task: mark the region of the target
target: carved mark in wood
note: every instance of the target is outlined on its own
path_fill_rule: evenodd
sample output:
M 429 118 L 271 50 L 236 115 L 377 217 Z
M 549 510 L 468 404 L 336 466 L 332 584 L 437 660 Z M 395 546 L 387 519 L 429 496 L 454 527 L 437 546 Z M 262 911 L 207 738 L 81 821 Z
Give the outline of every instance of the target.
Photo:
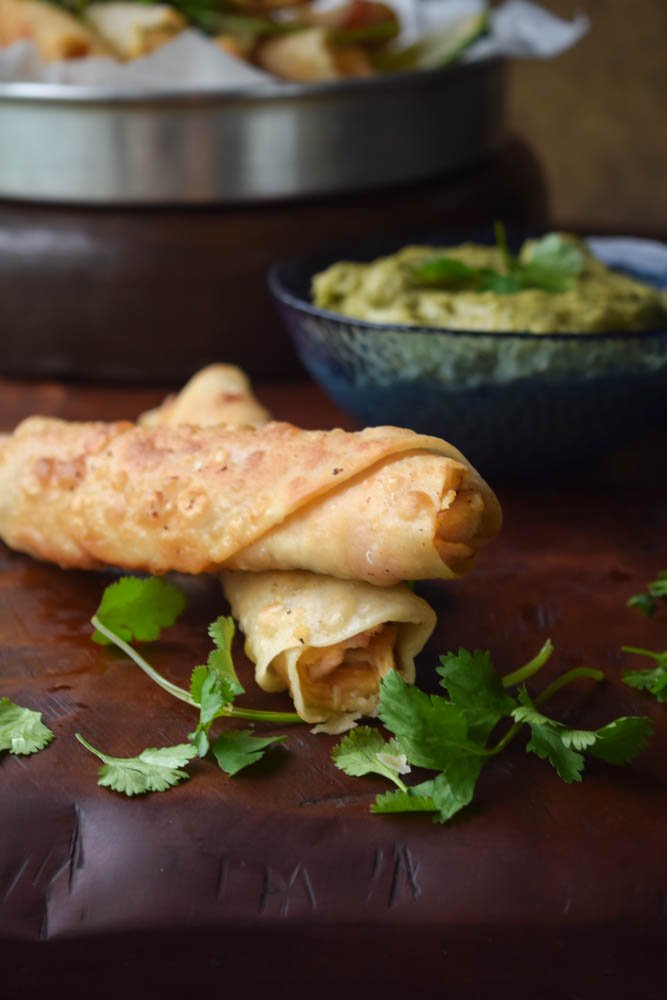
M 367 903 L 386 894 L 386 904 L 389 909 L 399 902 L 416 900 L 421 896 L 422 890 L 418 877 L 419 863 L 409 848 L 402 844 L 394 844 L 391 854 L 387 855 L 382 848 L 376 848 L 373 854 L 368 892 L 366 898 Z
M 306 865 L 297 863 L 286 877 L 269 866 L 265 866 L 262 888 L 259 903 L 259 912 L 263 913 L 272 910 L 277 911 L 282 916 L 288 916 L 290 905 L 295 899 L 297 892 L 305 900 L 314 912 L 317 908 L 317 900 Z

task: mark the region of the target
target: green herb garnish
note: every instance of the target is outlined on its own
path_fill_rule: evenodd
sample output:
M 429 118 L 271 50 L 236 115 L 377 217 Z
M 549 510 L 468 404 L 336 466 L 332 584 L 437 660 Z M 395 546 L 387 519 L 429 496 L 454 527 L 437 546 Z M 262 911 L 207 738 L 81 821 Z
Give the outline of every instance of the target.
M 193 756 L 205 757 L 211 749 L 220 767 L 230 775 L 257 761 L 271 744 L 282 741 L 284 737 L 257 738 L 247 729 L 224 734 L 211 746 L 209 735 L 213 722 L 220 718 L 237 718 L 275 724 L 302 723 L 297 713 L 259 711 L 236 706 L 233 701 L 244 692 L 234 667 L 231 648 L 236 628 L 232 618 L 221 616 L 207 629 L 214 645 L 205 665 L 194 667 L 188 691 L 165 678 L 129 643 L 134 640 L 159 638 L 163 629 L 173 624 L 185 606 L 185 596 L 178 588 L 161 578 L 124 577 L 106 589 L 99 607 L 91 622 L 95 629 L 94 641 L 114 644 L 167 693 L 199 710 L 199 721 L 196 729 L 188 735 L 189 743 L 175 748 L 163 748 L 166 761 L 170 751 L 181 753 L 185 745 L 193 750 L 181 764 L 174 765 L 178 781 L 186 774 L 177 770 Z M 163 750 L 150 750 L 128 760 L 107 757 L 92 748 L 81 739 L 82 743 L 99 756 L 112 771 L 99 770 L 112 779 L 99 782 L 129 794 L 166 788 L 178 782 L 165 775 L 163 788 L 152 787 L 158 780 L 156 772 L 150 771 L 151 787 L 142 787 L 140 776 Z
M 354 776 L 361 776 L 371 773 L 376 773 L 395 783 L 400 790 L 407 792 L 407 787 L 399 776 L 408 773 L 410 769 L 403 749 L 397 740 L 386 741 L 378 730 L 365 726 L 359 726 L 349 732 L 343 740 L 332 750 L 332 757 L 336 765 L 347 774 Z
M 233 730 L 222 733 L 212 746 L 212 751 L 221 769 L 231 776 L 261 759 L 266 749 L 273 744 L 285 742 L 286 736 L 258 737 L 247 730 Z
M 6 697 L 1 697 L 0 702 L 0 751 L 8 751 L 12 754 L 19 755 L 30 755 L 43 749 L 54 737 L 53 733 L 42 721 L 41 713 L 18 705 Z
M 634 689 L 647 692 L 655 696 L 659 702 L 667 702 L 667 651 L 661 652 L 633 646 L 622 646 L 623 652 L 646 657 L 654 661 L 655 667 L 642 670 L 631 670 L 623 672 L 623 681 Z M 627 606 L 636 609 L 648 617 L 655 615 L 661 602 L 667 597 L 667 571 L 662 571 L 646 586 L 646 591 L 632 596 L 627 600 Z
M 645 691 L 655 696 L 659 702 L 667 702 L 667 652 L 658 652 L 648 649 L 629 646 L 622 646 L 622 652 L 643 656 L 653 660 L 657 666 L 651 669 L 627 671 L 623 673 L 623 682 L 637 690 Z
M 114 642 L 107 632 L 112 632 L 118 637 L 126 641 L 153 641 L 159 638 L 163 629 L 173 625 L 185 608 L 186 598 L 181 590 L 160 577 L 141 578 L 137 577 L 123 577 L 106 588 L 95 616 L 106 627 L 103 631 L 96 629 L 92 637 L 94 642 L 105 645 Z
M 156 749 L 148 748 L 135 757 L 127 758 L 118 758 L 107 755 L 96 749 L 77 732 L 76 739 L 89 751 L 104 762 L 98 773 L 100 785 L 129 796 L 167 790 L 189 777 L 188 772 L 182 769 L 196 754 L 196 750 L 190 743 Z
M 569 241 L 557 233 L 548 234 L 531 246 L 529 261 L 522 261 L 510 252 L 504 226 L 498 221 L 495 225 L 496 244 L 501 254 L 502 270 L 485 267 L 472 267 L 455 258 L 446 256 L 434 257 L 413 270 L 411 277 L 415 284 L 458 291 L 491 292 L 502 295 L 515 293 L 528 289 L 536 289 L 555 293 L 564 292 L 573 287 L 573 279 L 582 271 L 583 259 L 581 251 Z
M 661 571 L 654 580 L 647 585 L 645 592 L 634 595 L 629 598 L 626 606 L 635 608 L 644 614 L 649 617 L 653 616 L 657 610 L 661 599 L 667 598 L 667 571 Z
M 544 666 L 554 650 L 549 640 L 531 661 L 504 677 L 495 672 L 489 652 L 460 650 L 441 657 L 438 672 L 446 696 L 430 695 L 406 683 L 395 670 L 382 678 L 378 715 L 394 738 L 386 742 L 377 730 L 364 730 L 360 738 L 353 731 L 345 736 L 332 753 L 335 764 L 351 776 L 374 772 L 391 778 L 399 790 L 379 795 L 370 809 L 373 813 L 432 812 L 438 822 L 445 822 L 473 800 L 476 783 L 485 761 L 503 751 L 525 725 L 531 733 L 525 750 L 549 761 L 566 783 L 580 781 L 586 753 L 614 764 L 624 764 L 640 752 L 652 730 L 651 721 L 642 717 L 622 717 L 597 730 L 573 730 L 544 714 L 538 708 L 558 691 L 579 678 L 603 680 L 602 672 L 581 666 L 562 675 L 532 699 L 528 694 L 524 683 Z M 438 772 L 435 777 L 410 787 L 378 766 L 389 754 L 392 760 L 405 760 L 407 764 Z M 487 742 L 493 731 L 504 719 L 511 724 L 495 742 Z M 507 688 L 516 688 L 516 694 L 510 694 Z

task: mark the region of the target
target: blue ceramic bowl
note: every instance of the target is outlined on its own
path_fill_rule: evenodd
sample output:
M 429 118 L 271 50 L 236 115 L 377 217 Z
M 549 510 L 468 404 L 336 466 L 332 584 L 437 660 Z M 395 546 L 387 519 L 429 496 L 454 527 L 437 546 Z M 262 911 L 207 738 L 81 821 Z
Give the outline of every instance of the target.
M 478 332 L 373 323 L 355 319 L 312 306 L 310 298 L 311 277 L 338 259 L 371 259 L 379 254 L 376 246 L 370 254 L 344 253 L 276 263 L 269 273 L 269 286 L 303 364 L 334 401 L 364 425 L 394 424 L 451 440 L 484 474 L 524 474 L 592 461 L 638 437 L 647 426 L 667 420 L 667 330 L 587 335 Z M 667 246 L 644 240 L 590 238 L 591 250 L 607 263 L 658 286 L 667 284 Z M 379 252 L 390 253 L 400 248 L 396 244 Z

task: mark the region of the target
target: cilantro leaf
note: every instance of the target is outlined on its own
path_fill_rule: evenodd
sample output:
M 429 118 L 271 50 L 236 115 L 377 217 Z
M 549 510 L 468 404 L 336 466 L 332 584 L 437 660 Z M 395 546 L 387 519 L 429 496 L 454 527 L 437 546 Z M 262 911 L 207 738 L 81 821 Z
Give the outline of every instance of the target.
M 446 770 L 431 781 L 423 783 L 419 788 L 419 794 L 426 795 L 433 800 L 438 814 L 437 821 L 444 823 L 472 801 L 478 777 L 485 762 L 482 757 L 461 757 L 452 761 Z
M 407 758 L 398 740 L 393 739 L 386 742 L 378 730 L 364 726 L 360 726 L 348 732 L 332 751 L 332 758 L 336 766 L 350 776 L 362 776 L 372 773 L 376 773 L 394 782 L 399 788 L 404 790 L 405 786 L 398 776 L 409 772 L 410 768 L 407 764 Z
M 422 812 L 437 812 L 435 820 L 442 823 L 446 822 L 472 801 L 477 780 L 484 762 L 483 758 L 461 757 L 451 762 L 446 772 L 440 773 L 433 779 L 421 783 L 408 789 L 378 795 L 370 811 L 375 814 Z
M 93 624 L 100 623 L 127 642 L 134 641 L 153 641 L 160 636 L 162 629 L 172 625 L 184 609 L 186 600 L 182 590 L 160 577 L 123 577 L 105 589 L 101 602 L 94 617 Z M 106 645 L 113 641 L 96 629 L 92 637 L 97 644 Z
M 512 716 L 517 723 L 526 723 L 531 731 L 531 737 L 526 746 L 526 751 L 534 753 L 541 758 L 549 761 L 563 780 L 569 783 L 581 780 L 581 772 L 584 768 L 585 760 L 582 754 L 571 748 L 575 744 L 585 742 L 585 738 L 581 736 L 581 731 L 568 730 L 562 724 L 543 715 L 535 706 L 524 688 L 518 693 L 521 705 L 512 711 Z
M 404 790 L 399 789 L 379 794 L 370 808 L 371 813 L 379 815 L 402 813 L 436 812 L 435 802 L 428 795 L 418 793 L 417 789 L 423 787 L 418 785 Z
M 627 602 L 627 606 L 636 609 L 648 617 L 653 616 L 657 609 L 657 604 L 654 598 L 648 593 L 640 593 L 630 597 Z
M 206 667 L 197 667 L 193 673 L 191 684 L 191 691 L 200 710 L 200 717 L 196 730 L 187 736 L 196 748 L 200 757 L 205 756 L 209 748 L 208 734 L 213 721 L 222 715 L 227 715 L 225 708 L 228 703 L 225 696 L 222 679 L 212 670 Z
M 645 670 L 629 671 L 623 674 L 623 681 L 630 686 L 638 690 L 647 691 L 655 696 L 659 702 L 663 702 L 667 701 L 667 668 L 660 666 L 652 670 Z
M 425 285 L 433 285 L 454 290 L 464 289 L 476 286 L 480 269 L 471 267 L 458 259 L 446 256 L 440 256 L 429 259 L 412 271 L 411 278 L 415 283 Z
M 577 730 L 562 728 L 560 732 L 561 739 L 565 747 L 579 751 L 584 751 L 595 745 L 598 739 L 598 735 L 595 731 L 587 730 Z
M 154 791 L 164 791 L 188 777 L 188 773 L 181 768 L 197 754 L 191 743 L 162 748 L 147 748 L 134 758 L 117 758 L 105 754 L 90 745 L 78 732 L 75 736 L 79 742 L 103 762 L 98 772 L 98 784 L 128 796 L 143 794 Z
M 536 266 L 543 274 L 568 278 L 576 277 L 583 268 L 584 258 L 581 250 L 576 244 L 564 237 L 559 233 L 550 233 L 530 245 L 529 256 L 529 263 L 524 267 Z
M 203 694 L 203 685 L 209 675 L 209 668 L 205 665 L 200 665 L 195 667 L 192 673 L 190 683 L 190 695 L 194 704 L 200 705 Z
M 649 617 L 654 615 L 657 610 L 659 600 L 667 597 L 667 571 L 662 571 L 657 575 L 656 579 L 647 585 L 646 592 L 634 595 L 629 598 L 627 602 L 627 606 L 635 608 Z
M 588 750 L 590 754 L 614 765 L 623 765 L 638 755 L 646 744 L 653 731 L 652 723 L 648 718 L 632 716 L 619 718 L 595 731 L 596 741 Z
M 646 691 L 655 696 L 659 702 L 667 702 L 667 651 L 661 653 L 651 650 L 634 647 L 624 646 L 623 651 L 648 657 L 658 665 L 652 669 L 624 671 L 622 678 L 625 683 L 637 690 Z
M 468 723 L 468 734 L 471 739 L 483 742 L 500 719 L 511 714 L 517 703 L 505 690 L 501 677 L 494 669 L 489 652 L 477 649 L 472 652 L 460 647 L 458 653 L 450 652 L 440 657 L 440 666 L 436 669 L 441 678 L 440 684 L 448 693 L 452 702 L 464 710 Z
M 190 685 L 190 696 L 200 710 L 200 717 L 197 729 L 188 737 L 197 748 L 199 756 L 205 756 L 209 748 L 208 733 L 212 723 L 218 717 L 231 714 L 229 709 L 236 696 L 245 692 L 238 679 L 232 660 L 231 649 L 235 628 L 233 618 L 221 616 L 210 625 L 208 631 L 217 647 L 209 655 L 207 664 L 196 667 L 192 673 Z
M 233 730 L 221 734 L 211 748 L 221 769 L 232 776 L 261 759 L 269 745 L 286 741 L 286 736 L 257 737 L 248 730 Z
M 560 726 L 561 724 L 554 721 L 540 712 L 533 703 L 524 689 L 519 694 L 521 705 L 514 709 L 511 714 L 513 719 L 518 723 L 524 723 L 533 726 L 549 725 Z
M 216 647 L 208 656 L 208 667 L 216 671 L 223 681 L 223 689 L 228 692 L 227 699 L 230 703 L 239 695 L 244 694 L 244 689 L 239 680 L 232 660 L 232 644 L 235 632 L 235 624 L 233 618 L 228 616 L 221 616 L 209 626 L 208 632 Z
M 54 737 L 53 732 L 41 722 L 42 717 L 40 713 L 18 705 L 6 697 L 1 697 L 0 702 L 0 751 L 7 750 L 12 754 L 19 755 L 29 755 L 43 749 Z
M 227 702 L 226 690 L 221 677 L 209 669 L 201 687 L 201 695 L 199 704 L 201 725 L 208 728 L 212 722 L 218 715 Z
M 561 778 L 568 783 L 581 781 L 581 775 L 585 761 L 583 756 L 566 745 L 558 728 L 547 720 L 548 724 L 540 724 L 530 721 L 531 737 L 526 746 L 527 750 L 534 753 L 540 758 L 549 760 Z
M 378 715 L 387 727 L 398 739 L 411 764 L 437 770 L 445 770 L 453 758 L 463 752 L 479 753 L 480 746 L 468 739 L 468 724 L 464 711 L 438 695 L 429 695 L 417 688 L 407 684 L 397 671 L 390 671 L 381 681 Z
M 397 739 L 386 743 L 378 731 L 365 726 L 347 735 L 333 752 L 334 762 L 350 775 L 378 773 L 394 781 L 399 790 L 378 795 L 370 811 L 375 814 L 432 812 L 436 822 L 445 823 L 473 800 L 477 780 L 486 761 L 506 748 L 525 724 L 531 731 L 526 750 L 550 762 L 564 782 L 581 782 L 586 753 L 612 764 L 625 764 L 642 750 L 652 730 L 650 719 L 639 717 L 622 717 L 596 730 L 574 729 L 546 716 L 539 706 L 568 685 L 583 678 L 599 681 L 605 676 L 598 670 L 584 666 L 571 669 L 546 686 L 533 701 L 523 684 L 548 662 L 554 646 L 549 639 L 529 662 L 502 677 L 496 673 L 488 651 L 459 649 L 441 656 L 437 673 L 449 699 L 429 694 L 406 683 L 397 672 L 391 672 L 381 680 L 378 716 Z M 396 775 L 405 758 L 413 765 L 438 772 L 434 777 L 408 788 Z M 510 717 L 514 723 L 491 748 L 485 743 L 499 719 Z M 518 688 L 518 700 L 506 693 L 509 688 Z M 389 762 L 393 773 L 387 774 L 382 765 Z M 632 650 L 659 657 L 649 651 Z M 398 749 L 405 755 L 399 762 Z
M 526 692 L 522 690 L 520 697 L 522 705 L 513 711 L 512 715 L 516 722 L 529 724 L 532 737 L 526 749 L 550 761 L 564 781 L 579 781 L 585 758 L 578 751 L 584 751 L 609 763 L 620 765 L 632 760 L 644 747 L 653 730 L 651 722 L 647 717 L 621 717 L 596 730 L 574 730 L 546 717 L 536 709 Z
M 472 267 L 455 258 L 444 255 L 427 260 L 412 271 L 411 278 L 416 284 L 439 287 L 455 291 L 491 292 L 500 295 L 513 294 L 528 289 L 536 289 L 554 293 L 567 291 L 572 287 L 573 279 L 582 271 L 584 258 L 582 252 L 575 243 L 558 233 L 551 233 L 532 243 L 527 243 L 521 260 L 509 251 L 504 224 L 496 221 L 495 228 L 496 244 L 500 252 L 502 263 L 501 269 L 485 267 Z

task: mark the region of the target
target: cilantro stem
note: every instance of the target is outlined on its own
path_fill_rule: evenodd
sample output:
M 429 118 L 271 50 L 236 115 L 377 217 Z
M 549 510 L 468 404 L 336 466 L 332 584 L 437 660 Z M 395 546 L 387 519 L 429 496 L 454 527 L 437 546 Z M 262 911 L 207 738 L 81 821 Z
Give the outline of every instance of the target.
M 509 251 L 505 227 L 501 220 L 494 220 L 494 235 L 498 249 L 500 250 L 505 272 L 505 274 L 509 274 L 513 271 L 514 260 Z
M 278 712 L 259 710 L 246 709 L 226 704 L 220 712 L 220 716 L 239 718 L 256 721 L 292 724 L 303 723 L 303 719 L 298 714 L 290 712 Z
M 93 616 L 91 623 L 95 628 L 128 656 L 145 673 L 166 692 L 195 708 L 200 708 L 188 691 L 169 681 L 160 674 L 139 654 L 137 650 L 102 623 L 97 616 Z M 238 718 L 255 721 L 279 724 L 295 724 L 304 722 L 298 714 L 289 712 L 280 712 L 246 709 L 227 704 L 219 713 L 220 717 Z
M 582 678 L 587 678 L 598 681 L 604 680 L 604 672 L 593 668 L 581 667 L 572 669 L 559 677 L 542 691 L 534 700 L 535 704 L 541 704 L 548 700 L 562 688 L 573 681 Z
M 535 697 L 534 701 L 535 705 L 542 704 L 550 698 L 562 688 L 568 684 L 580 678 L 587 678 L 599 681 L 604 679 L 604 673 L 593 668 L 581 667 L 572 669 L 559 677 Z M 488 756 L 494 756 L 502 752 L 517 734 L 524 723 L 515 722 L 500 740 L 487 751 Z M 546 662 L 554 647 L 548 639 L 540 652 L 531 663 L 538 659 L 548 645 L 551 647 L 543 661 Z
M 661 654 L 653 650 L 638 647 L 626 646 L 622 646 L 621 649 L 622 652 L 634 654 L 648 657 L 659 663 L 661 659 L 666 654 Z
M 93 616 L 91 623 L 96 629 L 133 660 L 135 664 L 155 682 L 166 691 L 175 697 L 194 707 L 198 707 L 189 692 L 169 681 L 161 675 L 129 644 L 102 623 L 97 616 Z
M 554 646 L 551 639 L 547 639 L 539 651 L 528 663 L 502 678 L 503 687 L 507 688 L 524 682 L 540 670 L 551 656 L 554 650 Z
M 492 747 L 487 752 L 487 756 L 495 756 L 501 753 L 514 738 L 520 729 L 523 723 L 516 723 L 515 721 L 512 725 L 501 739 Z
M 75 737 L 86 749 L 105 763 L 115 763 L 120 761 L 122 759 L 110 757 L 95 748 L 79 733 L 75 733 Z

